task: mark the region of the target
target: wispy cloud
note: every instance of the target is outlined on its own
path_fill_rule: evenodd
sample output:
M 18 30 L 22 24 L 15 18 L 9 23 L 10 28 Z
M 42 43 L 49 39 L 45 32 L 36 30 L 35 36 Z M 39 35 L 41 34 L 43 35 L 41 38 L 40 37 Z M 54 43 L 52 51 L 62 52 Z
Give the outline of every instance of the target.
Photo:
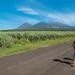
M 47 16 L 47 18 L 51 18 L 55 20 L 53 21 L 57 21 L 62 22 L 67 24 L 71 24 L 71 25 L 75 23 L 75 13 L 49 13 Z
M 34 15 L 36 15 L 40 18 L 42 18 L 41 21 L 49 21 L 47 22 L 51 21 L 49 20 L 54 21 L 60 22 L 71 25 L 74 24 L 75 24 L 75 13 L 73 12 L 56 12 L 54 11 L 53 13 L 53 9 L 51 12 L 51 10 L 47 11 L 42 10 L 38 9 L 40 10 L 36 9 L 33 9 L 28 7 L 22 6 L 23 7 L 18 7 L 17 10 L 27 14 Z M 36 18 L 37 18 L 37 17 L 36 16 Z M 41 19 L 39 19 L 39 20 L 40 20 Z
M 28 14 L 34 15 L 38 15 L 38 12 L 33 9 L 26 7 L 20 7 L 16 9 L 19 11 L 21 11 Z

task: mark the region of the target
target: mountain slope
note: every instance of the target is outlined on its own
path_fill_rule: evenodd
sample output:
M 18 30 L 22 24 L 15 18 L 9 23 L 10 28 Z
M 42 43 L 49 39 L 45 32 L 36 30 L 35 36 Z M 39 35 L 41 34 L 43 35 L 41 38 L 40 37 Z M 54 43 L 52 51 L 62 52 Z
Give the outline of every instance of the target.
M 32 26 L 32 28 L 38 28 L 36 29 L 41 28 L 47 28 L 45 29 L 49 28 L 48 29 L 54 28 L 55 29 L 64 28 L 68 28 L 72 27 L 65 24 L 58 22 L 44 23 L 46 22 L 40 22 Z
M 45 30 L 49 29 L 47 30 L 52 29 L 59 29 L 57 30 L 66 29 L 75 29 L 75 27 L 74 26 L 70 26 L 59 22 L 52 22 L 48 23 L 44 22 L 39 22 L 39 23 L 32 25 L 31 25 L 27 23 L 25 23 L 17 28 L 18 29 L 24 29 L 28 30 L 26 29 L 35 30 L 44 30 L 47 29 Z
M 36 24 L 31 27 L 32 28 L 49 28 L 49 24 L 44 22 L 40 22 Z
M 25 23 L 21 25 L 16 29 L 26 29 L 31 27 L 32 26 L 28 23 Z
M 72 26 L 69 26 L 69 25 L 58 22 L 53 22 L 49 23 L 52 28 L 70 28 Z

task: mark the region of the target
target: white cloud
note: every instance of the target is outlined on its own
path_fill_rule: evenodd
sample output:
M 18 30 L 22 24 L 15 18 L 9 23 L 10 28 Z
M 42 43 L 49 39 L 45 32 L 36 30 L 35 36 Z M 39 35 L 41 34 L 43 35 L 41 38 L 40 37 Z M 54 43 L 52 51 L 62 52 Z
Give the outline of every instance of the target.
M 25 13 L 33 15 L 38 15 L 41 19 L 42 17 L 42 20 L 48 21 L 52 20 L 50 21 L 56 21 L 60 22 L 71 25 L 74 24 L 75 24 L 75 12 L 66 12 L 68 13 L 62 12 L 53 12 L 49 13 L 48 11 L 40 10 L 35 10 L 30 8 L 24 7 L 18 7 L 17 10 L 20 11 L 21 11 Z
M 20 7 L 16 9 L 19 11 L 21 11 L 28 14 L 34 15 L 38 15 L 38 12 L 33 9 L 25 7 Z
M 49 13 L 47 16 L 47 18 L 51 18 L 55 20 L 53 21 L 57 21 L 62 22 L 67 24 L 71 24 L 71 25 L 75 23 L 75 13 Z

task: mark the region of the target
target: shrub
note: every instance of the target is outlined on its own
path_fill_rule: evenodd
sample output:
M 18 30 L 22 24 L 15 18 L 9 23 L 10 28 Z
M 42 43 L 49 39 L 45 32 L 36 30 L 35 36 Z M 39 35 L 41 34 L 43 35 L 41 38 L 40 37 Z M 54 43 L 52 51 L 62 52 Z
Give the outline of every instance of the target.
M 9 34 L 9 35 L 16 39 L 20 40 L 22 37 L 23 36 L 19 33 L 13 33 Z
M 0 48 L 8 48 L 12 46 L 13 42 L 13 41 L 12 37 L 11 37 L 7 35 L 0 35 Z

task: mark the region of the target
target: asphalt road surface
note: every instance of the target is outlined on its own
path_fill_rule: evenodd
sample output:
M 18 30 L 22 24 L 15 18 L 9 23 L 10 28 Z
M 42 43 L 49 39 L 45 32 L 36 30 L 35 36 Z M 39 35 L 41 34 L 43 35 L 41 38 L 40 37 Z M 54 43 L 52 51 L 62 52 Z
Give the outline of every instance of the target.
M 75 67 L 73 67 L 71 63 L 72 63 L 73 53 L 72 43 L 70 42 L 66 43 L 64 43 L 56 46 L 48 47 L 47 47 L 36 49 L 32 51 L 23 53 L 10 56 L 6 57 L 4 57 L 0 58 L 0 75 L 75 75 Z

